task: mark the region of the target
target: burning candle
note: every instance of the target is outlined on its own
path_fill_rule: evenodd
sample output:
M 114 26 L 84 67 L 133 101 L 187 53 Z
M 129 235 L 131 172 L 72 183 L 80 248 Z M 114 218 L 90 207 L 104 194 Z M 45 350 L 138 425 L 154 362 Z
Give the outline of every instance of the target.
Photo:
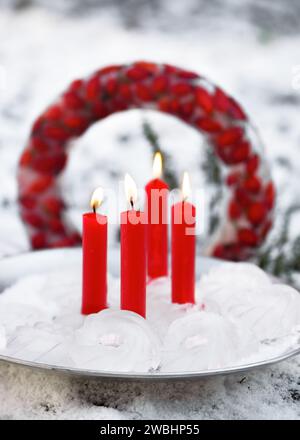
M 135 205 L 137 198 L 137 190 L 134 180 L 126 173 L 125 180 L 125 189 L 127 200 L 131 207 L 130 210 L 121 213 L 121 310 L 129 310 L 137 313 L 144 317 L 146 316 L 146 218 L 144 213 L 135 209 Z
M 195 206 L 187 201 L 190 194 L 190 184 L 188 174 L 184 173 L 182 188 L 182 200 L 172 206 L 172 242 L 171 246 L 172 258 L 172 302 L 181 304 L 188 303 L 195 303 L 195 245 L 196 241 L 195 230 L 195 219 L 196 211 Z
M 147 232 L 147 270 L 149 278 L 156 278 L 168 275 L 168 222 L 167 218 L 168 206 L 168 185 L 161 179 L 162 171 L 162 158 L 161 153 L 157 152 L 154 157 L 153 166 L 153 179 L 145 186 L 146 196 Z
M 82 239 L 83 261 L 83 274 L 82 297 L 82 314 L 90 314 L 99 312 L 107 307 L 107 217 L 96 212 L 97 208 L 99 208 L 103 200 L 103 192 L 102 188 L 97 188 L 94 192 L 91 199 L 91 207 L 94 212 L 83 214 L 83 235 Z

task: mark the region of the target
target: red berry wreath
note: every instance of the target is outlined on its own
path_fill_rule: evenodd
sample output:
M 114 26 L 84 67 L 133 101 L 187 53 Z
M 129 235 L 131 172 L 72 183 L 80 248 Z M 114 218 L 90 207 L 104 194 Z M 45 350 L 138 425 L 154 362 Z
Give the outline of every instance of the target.
M 225 185 L 230 189 L 222 226 L 209 252 L 216 256 L 228 259 L 245 259 L 263 242 L 271 226 L 275 195 L 274 187 L 265 164 L 259 150 L 259 141 L 246 115 L 238 103 L 218 87 L 213 85 L 200 75 L 173 66 L 156 64 L 149 62 L 137 62 L 129 65 L 110 66 L 99 70 L 86 79 L 74 81 L 58 100 L 44 111 L 34 123 L 27 146 L 20 159 L 18 175 L 20 213 L 25 223 L 34 249 L 51 247 L 70 246 L 80 243 L 81 238 L 64 220 L 64 202 L 58 184 L 58 177 L 66 166 L 69 141 L 80 136 L 94 123 L 113 113 L 133 108 L 150 108 L 176 116 L 206 135 L 211 146 L 220 160 L 226 167 Z

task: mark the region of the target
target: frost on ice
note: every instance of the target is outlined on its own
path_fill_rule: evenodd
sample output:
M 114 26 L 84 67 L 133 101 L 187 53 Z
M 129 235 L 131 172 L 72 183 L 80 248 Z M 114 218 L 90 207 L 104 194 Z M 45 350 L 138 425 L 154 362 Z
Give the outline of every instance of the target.
M 254 265 L 247 263 L 224 263 L 203 277 L 199 284 L 199 289 L 204 296 L 204 302 L 207 311 L 215 312 L 225 317 L 233 320 L 242 327 L 246 328 L 253 333 L 258 340 L 271 339 L 285 336 L 291 332 L 293 328 L 300 324 L 300 295 L 296 290 L 286 285 L 272 283 L 266 273 Z
M 147 321 L 135 313 L 127 311 L 115 311 L 107 309 L 97 314 L 89 315 L 86 319 L 82 328 L 76 331 L 72 342 L 68 347 L 71 356 L 77 366 L 94 370 L 118 371 L 122 372 L 135 371 L 146 371 L 157 369 L 160 361 L 160 343 L 158 338 L 151 329 Z
M 196 371 L 214 369 L 236 365 L 238 361 L 244 358 L 249 352 L 253 352 L 259 346 L 253 340 L 249 332 L 242 332 L 238 326 L 219 315 L 212 313 L 202 311 L 197 313 L 190 314 L 176 320 L 171 324 L 167 332 L 164 343 L 164 357 L 163 362 L 164 370 L 169 371 Z

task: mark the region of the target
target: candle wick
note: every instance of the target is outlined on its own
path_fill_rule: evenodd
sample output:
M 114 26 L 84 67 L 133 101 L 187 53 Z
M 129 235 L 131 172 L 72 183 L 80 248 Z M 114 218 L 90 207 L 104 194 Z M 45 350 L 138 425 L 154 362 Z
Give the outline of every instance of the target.
M 96 214 L 96 210 L 95 203 L 92 208 L 93 209 L 93 213 Z
M 130 200 L 131 209 L 134 209 L 134 203 L 132 197 Z

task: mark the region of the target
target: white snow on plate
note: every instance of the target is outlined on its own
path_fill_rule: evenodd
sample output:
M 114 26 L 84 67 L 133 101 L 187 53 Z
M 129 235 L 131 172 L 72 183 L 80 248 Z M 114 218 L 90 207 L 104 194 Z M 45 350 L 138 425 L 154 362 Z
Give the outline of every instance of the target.
M 273 283 L 266 273 L 250 263 L 220 263 L 201 276 L 196 286 L 197 304 L 180 305 L 171 303 L 170 278 L 160 278 L 147 284 L 147 320 L 132 312 L 119 310 L 119 279 L 109 276 L 109 309 L 86 317 L 81 315 L 81 281 L 80 268 L 77 261 L 74 266 L 47 273 L 43 272 L 22 277 L 4 290 L 0 296 L 0 355 L 32 362 L 96 371 L 145 373 L 150 372 L 182 372 L 205 371 L 238 366 L 274 358 L 300 342 L 300 295 L 296 290 L 286 285 Z

